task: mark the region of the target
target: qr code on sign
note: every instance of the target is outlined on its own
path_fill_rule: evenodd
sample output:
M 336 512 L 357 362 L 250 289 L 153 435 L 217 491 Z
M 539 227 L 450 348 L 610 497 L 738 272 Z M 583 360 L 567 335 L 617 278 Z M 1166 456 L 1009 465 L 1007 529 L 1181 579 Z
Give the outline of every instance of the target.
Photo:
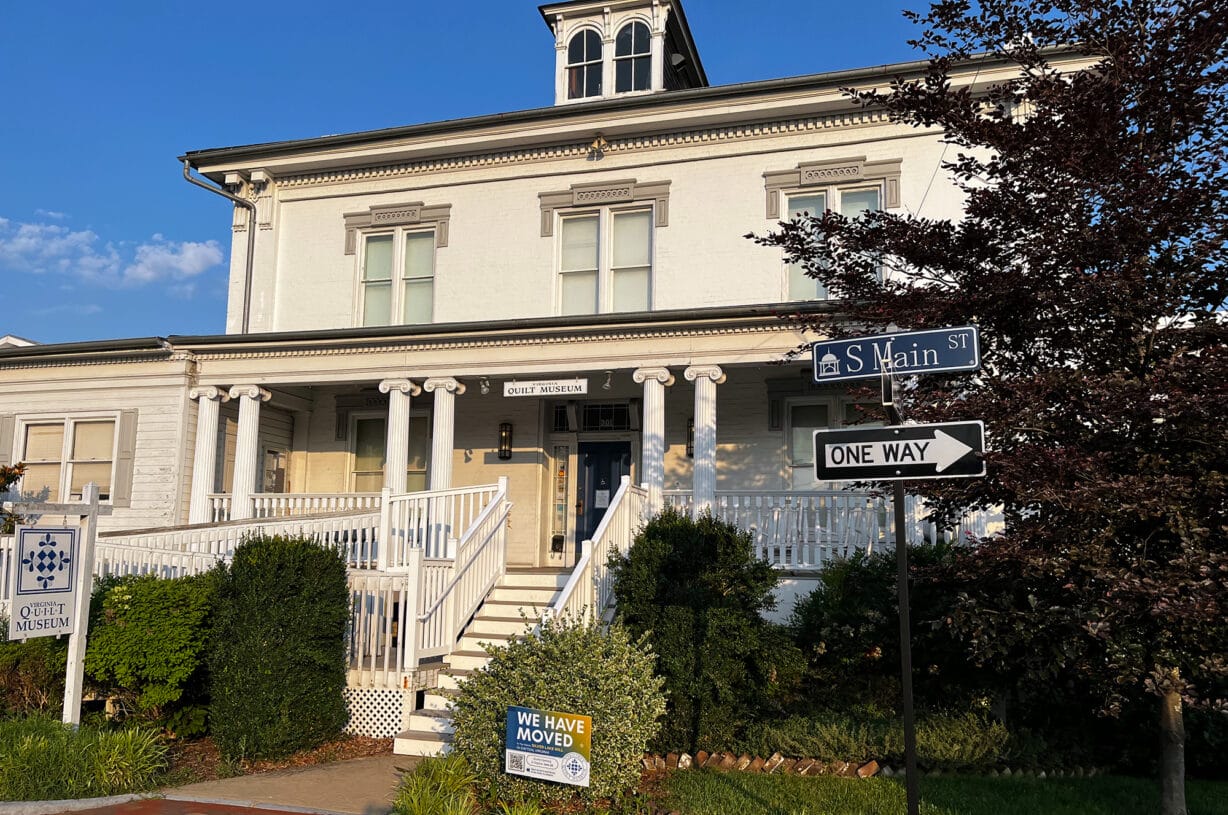
M 523 754 L 512 753 L 508 755 L 508 767 L 509 771 L 525 771 L 525 758 Z

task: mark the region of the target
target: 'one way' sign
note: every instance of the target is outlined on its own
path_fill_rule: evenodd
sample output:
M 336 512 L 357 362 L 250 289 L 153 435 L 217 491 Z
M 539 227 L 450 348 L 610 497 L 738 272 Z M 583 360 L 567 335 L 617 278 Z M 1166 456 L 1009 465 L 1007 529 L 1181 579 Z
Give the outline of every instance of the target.
M 815 431 L 814 438 L 816 479 L 827 481 L 878 480 L 906 480 L 984 476 L 984 425 L 979 421 Z

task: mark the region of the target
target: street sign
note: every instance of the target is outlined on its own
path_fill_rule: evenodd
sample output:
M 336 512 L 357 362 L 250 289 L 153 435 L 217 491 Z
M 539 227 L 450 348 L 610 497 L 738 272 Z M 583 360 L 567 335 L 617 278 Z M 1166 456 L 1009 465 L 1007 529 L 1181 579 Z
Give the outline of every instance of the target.
M 817 342 L 812 345 L 814 381 L 822 383 L 877 377 L 886 372 L 896 375 L 909 375 L 978 370 L 980 366 L 978 330 L 976 326 L 957 327 L 886 334 Z
M 985 475 L 983 421 L 814 431 L 816 479 L 824 481 L 880 480 L 909 480 L 935 478 L 976 477 Z

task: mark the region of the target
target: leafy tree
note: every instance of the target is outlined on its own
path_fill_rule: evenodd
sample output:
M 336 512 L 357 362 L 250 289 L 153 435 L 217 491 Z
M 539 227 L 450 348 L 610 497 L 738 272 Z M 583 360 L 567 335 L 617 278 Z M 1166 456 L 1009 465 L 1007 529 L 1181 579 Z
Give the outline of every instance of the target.
M 924 28 L 916 44 L 932 58 L 924 79 L 894 82 L 888 92 L 850 92 L 861 102 L 917 128 L 940 128 L 949 151 L 944 166 L 967 196 L 963 219 L 946 221 L 907 213 L 870 212 L 852 221 L 832 212 L 791 222 L 761 242 L 780 247 L 843 300 L 841 317 L 816 317 L 816 328 L 838 337 L 882 329 L 892 323 L 916 329 L 976 322 L 982 329 L 984 369 L 972 378 L 921 377 L 905 397 L 910 420 L 985 419 L 988 435 L 988 478 L 920 484 L 942 513 L 1001 504 L 1005 509 L 1005 532 L 955 560 L 951 575 L 966 587 L 949 622 L 981 661 L 1042 683 L 1060 672 L 1094 689 L 1108 715 L 1152 697 L 1159 710 L 1163 812 L 1184 813 L 1183 705 L 1218 705 L 1228 671 L 1224 598 L 1228 596 L 1228 431 L 1228 329 L 1224 321 L 1228 199 L 1228 6 L 1217 0 L 944 0 L 911 17 Z M 949 81 L 952 67 L 999 59 L 1018 66 L 1016 78 L 976 94 Z M 1083 70 L 1059 70 L 1059 54 L 1085 57 Z
M 24 471 L 24 465 L 20 464 L 13 466 L 0 466 L 0 495 L 7 493 L 10 489 L 20 478 Z M 20 520 L 19 516 L 0 509 L 0 534 L 13 534 L 15 526 Z

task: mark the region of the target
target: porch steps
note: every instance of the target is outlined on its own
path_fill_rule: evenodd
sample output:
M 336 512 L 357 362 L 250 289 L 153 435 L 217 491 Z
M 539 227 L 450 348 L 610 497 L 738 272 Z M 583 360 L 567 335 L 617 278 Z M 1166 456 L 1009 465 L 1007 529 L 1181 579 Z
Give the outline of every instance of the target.
M 464 680 L 489 662 L 489 657 L 481 644 L 504 646 L 514 639 L 527 635 L 541 620 L 541 616 L 570 576 L 570 570 L 550 569 L 509 569 L 500 583 L 491 593 L 458 643 L 457 649 L 447 659 L 449 667 L 439 675 L 439 687 L 425 691 L 422 706 L 408 717 L 407 728 L 394 740 L 394 755 L 439 755 L 449 750 L 452 735 L 451 702 Z

